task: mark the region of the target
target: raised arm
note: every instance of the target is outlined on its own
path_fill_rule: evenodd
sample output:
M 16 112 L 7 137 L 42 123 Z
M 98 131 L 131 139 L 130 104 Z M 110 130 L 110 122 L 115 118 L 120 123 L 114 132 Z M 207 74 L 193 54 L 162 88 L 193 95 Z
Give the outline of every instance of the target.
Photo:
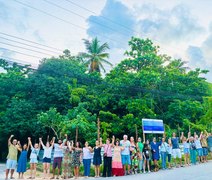
M 187 141 L 189 140 L 191 136 L 191 132 L 188 132 L 188 136 Z
M 203 137 L 203 132 L 201 131 L 199 139 L 201 140 Z
M 12 145 L 11 144 L 11 140 L 14 136 L 15 135 L 11 135 L 8 140 L 8 146 Z
M 180 140 L 183 141 L 184 136 L 184 132 L 181 132 Z
M 52 142 L 50 147 L 53 147 L 55 142 L 55 137 L 53 137 L 51 142 Z
M 43 144 L 42 138 L 39 138 L 39 141 L 43 148 L 46 146 Z
M 30 137 L 28 137 L 28 141 L 27 148 L 27 152 L 29 150 L 30 142 Z
M 31 139 L 32 138 L 28 137 L 28 145 L 32 148 L 33 148 L 32 141 L 31 143 Z
M 205 130 L 204 131 L 205 137 L 208 138 L 209 137 L 209 133 Z
M 18 141 L 16 147 L 19 151 L 22 151 L 22 147 L 21 146 L 20 141 Z
M 113 148 L 115 145 L 115 136 L 113 134 L 112 139 L 112 143 L 111 144 Z
M 100 147 L 102 147 L 103 146 L 102 139 L 101 137 L 100 139 Z

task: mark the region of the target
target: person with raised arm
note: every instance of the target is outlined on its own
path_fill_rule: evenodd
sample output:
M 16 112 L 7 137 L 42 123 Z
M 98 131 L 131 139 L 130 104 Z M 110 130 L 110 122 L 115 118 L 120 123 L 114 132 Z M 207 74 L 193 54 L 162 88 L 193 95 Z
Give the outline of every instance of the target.
M 180 168 L 181 167 L 183 167 L 182 164 L 182 158 L 181 151 L 179 145 L 179 137 L 176 137 L 176 133 L 174 132 L 173 132 L 171 140 L 172 144 L 172 150 L 174 161 L 176 167 L 179 167 L 179 166 L 177 166 L 177 163 L 176 158 L 178 157 L 180 161 Z
M 10 179 L 14 179 L 13 175 L 17 164 L 17 159 L 18 151 L 21 151 L 21 147 L 16 143 L 18 142 L 17 139 L 13 139 L 12 144 L 11 141 L 14 136 L 15 135 L 11 135 L 8 140 L 8 147 L 9 151 L 7 156 L 6 169 L 6 175 L 5 179 L 7 180 L 8 179 L 9 171 L 10 173 Z
M 88 178 L 90 175 L 91 160 L 93 156 L 92 154 L 93 150 L 91 146 L 89 146 L 89 144 L 86 140 L 85 145 L 85 147 L 83 147 L 83 157 L 84 173 L 84 177 Z
M 136 153 L 137 155 L 137 149 L 135 141 L 133 136 L 131 136 L 130 139 L 130 152 L 131 166 L 130 174 L 132 174 L 132 172 L 136 169 L 138 168 L 135 168 L 133 163 L 131 162 L 134 162 L 134 158 L 137 158 Z
M 141 173 L 143 169 L 143 151 L 144 145 L 141 140 L 141 136 L 140 138 L 139 136 L 137 144 L 138 153 L 140 153 L 140 154 L 139 158 L 140 156 L 139 161 L 139 172 Z
M 63 154 L 64 152 L 63 161 L 63 178 L 66 179 L 71 178 L 71 165 L 70 167 L 72 159 L 71 156 L 71 147 L 74 145 L 70 145 L 72 144 L 68 141 L 68 137 L 66 133 L 65 135 L 65 139 L 63 141 Z
M 205 130 L 203 134 L 202 132 L 202 136 L 200 142 L 201 140 L 201 143 L 203 151 L 203 162 L 207 162 L 208 149 L 208 145 L 207 140 L 209 136 L 208 132 Z
M 99 142 L 97 139 L 95 145 L 97 145 L 93 148 L 94 154 L 93 159 L 93 163 L 95 171 L 95 177 L 100 177 L 100 166 L 102 163 L 101 150 L 101 146 L 99 145 L 102 144 L 102 139 L 100 138 L 100 144 Z
M 190 131 L 188 134 L 188 138 L 185 137 L 183 132 L 182 131 L 181 136 L 180 138 L 183 144 L 184 156 L 184 162 L 185 166 L 189 166 L 190 164 L 190 145 L 189 141 L 190 135 Z
M 102 144 L 101 140 L 100 142 L 100 146 L 104 148 L 104 152 L 103 156 L 104 160 L 102 161 L 104 161 L 103 168 L 103 177 L 111 177 L 112 175 L 112 149 L 114 146 L 115 136 L 113 136 L 112 139 L 112 143 L 110 143 L 110 139 L 108 137 L 106 140 L 106 144 Z
M 29 148 L 29 137 L 28 139 L 28 144 L 24 144 L 22 148 L 21 149 L 21 153 L 18 161 L 17 171 L 19 174 L 19 179 L 24 179 L 24 178 L 23 176 L 26 171 L 27 161 L 27 155 Z M 20 142 L 19 141 L 18 144 L 21 148 L 21 146 Z
M 54 158 L 53 163 L 53 167 L 52 172 L 53 170 L 52 174 L 53 172 L 53 177 L 50 179 L 54 179 L 55 177 L 55 172 L 56 168 L 58 168 L 57 175 L 57 179 L 59 179 L 60 172 L 62 163 L 63 155 L 63 148 L 62 139 L 61 141 L 59 138 L 58 143 L 54 143 L 54 156 L 53 156 Z
M 191 163 L 194 165 L 196 165 L 196 145 L 194 141 L 194 137 L 192 135 L 189 139 L 190 145 L 190 153 Z
M 194 140 L 195 144 L 198 157 L 199 163 L 203 162 L 202 161 L 203 152 L 202 147 L 200 140 L 202 137 L 203 132 L 201 132 L 200 137 L 196 134 L 195 133 Z
M 151 151 L 151 147 L 149 143 L 149 140 L 146 140 L 145 144 L 144 142 L 143 155 L 144 162 L 143 165 L 143 173 L 146 173 L 145 169 L 146 171 L 146 165 L 149 173 L 150 173 L 150 165 Z
M 72 163 L 71 163 L 74 168 L 74 173 L 75 179 L 78 179 L 79 177 L 79 169 L 82 159 L 82 149 L 80 143 L 81 142 L 76 142 L 75 144 L 75 148 L 73 142 L 72 144 L 72 149 L 71 147 L 72 151 Z
M 46 143 L 46 147 L 43 143 L 42 138 L 39 138 L 39 140 L 44 150 L 43 161 L 43 174 L 44 178 L 43 176 L 44 180 L 47 176 L 48 179 L 50 173 L 50 169 L 51 157 L 52 150 L 54 145 L 55 137 L 53 137 L 51 146 L 50 144 L 51 143 L 47 141 Z
M 162 169 L 165 170 L 166 168 L 166 162 L 168 151 L 168 145 L 165 140 L 165 137 L 163 137 L 161 142 L 160 149 L 161 157 L 162 165 Z
M 125 175 L 129 175 L 130 173 L 131 162 L 130 155 L 130 140 L 129 142 L 128 137 L 129 136 L 125 135 L 123 136 L 123 140 L 120 141 L 120 144 L 123 148 L 121 152 L 122 164 L 124 169 Z M 128 168 L 126 171 L 126 166 L 128 166 Z
M 168 168 L 171 169 L 171 163 L 172 149 L 172 143 L 170 138 L 168 139 L 167 150 L 168 164 Z
M 30 175 L 29 179 L 35 179 L 36 175 L 37 164 L 38 162 L 38 157 L 40 149 L 40 142 L 39 144 L 37 143 L 34 144 L 34 148 L 31 141 L 31 140 L 30 136 L 28 139 L 30 147 L 31 147 L 30 160 Z

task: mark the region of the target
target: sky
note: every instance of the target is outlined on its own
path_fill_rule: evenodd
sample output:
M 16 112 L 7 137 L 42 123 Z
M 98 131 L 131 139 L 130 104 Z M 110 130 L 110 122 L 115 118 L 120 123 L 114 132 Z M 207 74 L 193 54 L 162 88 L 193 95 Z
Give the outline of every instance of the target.
M 8 58 L 23 63 L 30 63 L 35 68 L 41 59 L 45 57 L 57 56 L 65 49 L 69 49 L 72 55 L 76 55 L 80 52 L 86 51 L 83 43 L 83 39 L 90 39 L 97 37 L 102 43 L 107 42 L 110 47 L 110 56 L 109 60 L 112 64 L 116 65 L 125 58 L 124 53 L 128 48 L 128 42 L 132 36 L 143 38 L 150 38 L 154 44 L 160 46 L 160 53 L 164 53 L 175 58 L 180 58 L 188 63 L 186 65 L 192 69 L 198 68 L 211 70 L 206 76 L 207 80 L 212 82 L 212 15 L 211 10 L 212 4 L 212 0 L 174 0 L 170 1 L 164 0 L 53 0 L 0 0 L 0 57 Z M 106 70 L 109 71 L 110 67 L 105 65 Z

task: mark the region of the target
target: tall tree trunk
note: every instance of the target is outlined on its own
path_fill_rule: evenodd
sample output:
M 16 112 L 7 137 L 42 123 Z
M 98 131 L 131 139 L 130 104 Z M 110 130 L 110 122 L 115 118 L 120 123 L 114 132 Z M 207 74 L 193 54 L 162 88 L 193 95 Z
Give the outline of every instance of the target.
M 97 138 L 99 142 L 100 139 L 100 120 L 98 116 L 97 121 Z
M 75 143 L 75 145 L 78 140 L 78 126 L 76 126 L 76 132 Z

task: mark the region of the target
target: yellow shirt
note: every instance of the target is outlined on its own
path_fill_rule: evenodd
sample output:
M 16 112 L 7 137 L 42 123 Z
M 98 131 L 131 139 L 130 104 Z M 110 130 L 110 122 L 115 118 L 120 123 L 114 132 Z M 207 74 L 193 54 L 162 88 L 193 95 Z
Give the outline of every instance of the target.
M 11 144 L 8 146 L 9 152 L 7 158 L 8 159 L 12 160 L 16 160 L 17 161 L 18 150 L 17 147 Z
M 201 143 L 202 147 L 208 147 L 207 140 L 206 136 L 205 138 L 204 136 L 201 140 Z

